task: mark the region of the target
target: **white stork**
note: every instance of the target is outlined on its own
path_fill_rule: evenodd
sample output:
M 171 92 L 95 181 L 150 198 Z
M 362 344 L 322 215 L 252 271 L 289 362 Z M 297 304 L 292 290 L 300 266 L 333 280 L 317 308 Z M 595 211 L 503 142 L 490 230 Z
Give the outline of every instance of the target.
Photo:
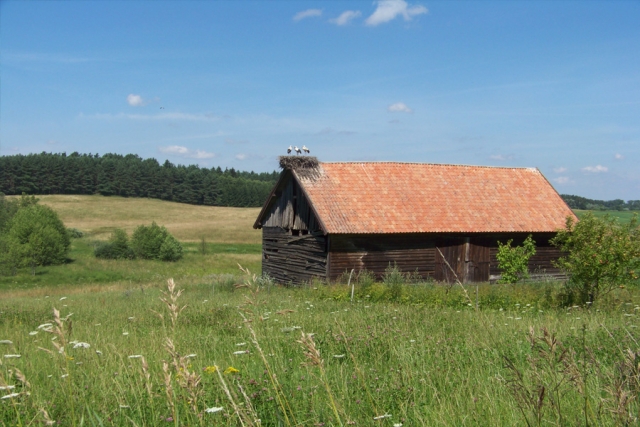
M 287 150 L 287 154 L 290 154 L 292 150 L 292 146 L 290 145 Z
M 310 152 L 310 150 L 305 146 L 307 145 L 303 145 L 302 149 L 305 153 L 309 154 Z
M 295 145 L 294 149 L 297 154 L 301 154 L 302 152 L 300 148 L 296 146 Z

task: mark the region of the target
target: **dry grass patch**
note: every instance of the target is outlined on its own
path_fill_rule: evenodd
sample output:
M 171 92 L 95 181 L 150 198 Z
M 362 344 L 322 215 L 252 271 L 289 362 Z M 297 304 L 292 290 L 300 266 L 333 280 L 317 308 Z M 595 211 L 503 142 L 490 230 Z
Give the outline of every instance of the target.
M 153 199 L 113 197 L 108 197 L 97 195 L 88 196 L 80 195 L 44 195 L 39 197 L 41 203 L 54 209 L 67 227 L 76 228 L 88 233 L 99 239 L 106 239 L 114 228 L 121 228 L 131 233 L 134 228 L 142 224 L 149 224 L 153 221 L 164 226 L 180 241 L 199 241 L 203 236 L 208 242 L 231 243 L 261 243 L 261 232 L 252 228 L 260 208 L 240 208 L 201 206 L 184 204 Z

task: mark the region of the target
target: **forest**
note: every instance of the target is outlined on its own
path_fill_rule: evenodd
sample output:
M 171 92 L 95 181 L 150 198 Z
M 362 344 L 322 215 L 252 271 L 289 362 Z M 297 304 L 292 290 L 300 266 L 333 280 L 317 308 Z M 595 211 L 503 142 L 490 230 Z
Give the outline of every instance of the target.
M 592 210 L 596 211 L 603 210 L 614 210 L 618 211 L 633 210 L 640 210 L 640 200 L 630 200 L 626 202 L 622 199 L 618 199 L 607 201 L 590 199 L 574 195 L 560 194 L 563 199 L 571 209 L 588 210 Z
M 49 153 L 43 152 L 39 154 L 0 156 L 0 192 L 7 195 L 84 194 L 94 194 L 152 198 L 199 205 L 242 207 L 261 207 L 278 178 L 279 172 L 261 173 L 237 171 L 233 169 L 203 168 L 196 165 L 175 165 L 167 160 L 162 165 L 154 158 L 145 159 L 133 154 L 124 155 L 114 154 L 83 154 Z

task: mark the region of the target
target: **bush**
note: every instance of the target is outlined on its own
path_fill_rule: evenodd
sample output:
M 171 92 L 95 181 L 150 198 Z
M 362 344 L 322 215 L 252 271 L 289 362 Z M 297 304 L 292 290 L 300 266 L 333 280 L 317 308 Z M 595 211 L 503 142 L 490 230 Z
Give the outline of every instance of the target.
M 522 246 L 511 247 L 512 239 L 508 240 L 506 244 L 498 243 L 498 252 L 496 256 L 498 262 L 498 266 L 501 272 L 501 277 L 498 283 L 515 284 L 520 280 L 529 278 L 528 269 L 528 264 L 530 257 L 536 254 L 535 243 L 530 234 L 524 241 Z
M 125 231 L 121 229 L 115 229 L 112 233 L 108 242 L 100 243 L 94 250 L 94 254 L 97 258 L 108 259 L 134 259 L 135 255 L 133 251 L 129 246 L 128 237 Z
M 131 239 L 131 248 L 136 256 L 143 259 L 154 259 L 168 261 L 176 261 L 182 258 L 183 254 L 183 249 L 180 243 L 162 226 L 162 227 L 153 222 L 150 226 L 140 226 L 135 229 Z
M 54 210 L 48 207 L 35 204 L 29 204 L 18 209 L 9 222 L 7 231 L 2 240 L 6 250 L 0 255 L 11 265 L 15 267 L 38 266 L 57 264 L 65 262 L 70 245 L 70 239 L 66 229 Z
M 628 224 L 621 225 L 616 219 L 608 215 L 601 218 L 595 217 L 592 213 L 588 213 L 577 223 L 569 216 L 566 221 L 565 229 L 560 231 L 551 242 L 567 254 L 559 258 L 555 264 L 568 273 L 569 277 L 567 295 L 576 295 L 579 301 L 592 303 L 597 299 L 619 286 L 625 286 L 628 282 L 637 280 L 640 267 L 640 231 L 637 213 Z
M 391 301 L 399 301 L 402 295 L 403 287 L 402 285 L 405 283 L 405 278 L 404 274 L 400 271 L 395 263 L 392 267 L 390 263 L 389 265 L 385 270 L 383 277 L 383 282 L 387 289 L 388 294 Z
M 84 233 L 80 230 L 76 228 L 68 228 L 67 231 L 69 235 L 70 238 L 75 239 L 82 238 L 84 235 Z

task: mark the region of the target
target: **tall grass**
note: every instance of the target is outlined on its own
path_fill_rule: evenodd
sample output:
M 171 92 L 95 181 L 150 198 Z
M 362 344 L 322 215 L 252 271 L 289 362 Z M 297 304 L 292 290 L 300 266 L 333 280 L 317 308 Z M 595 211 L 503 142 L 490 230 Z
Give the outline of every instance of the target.
M 357 287 L 355 302 L 336 297 L 341 286 L 297 289 L 269 288 L 257 277 L 246 275 L 214 288 L 208 283 L 176 283 L 167 290 L 162 281 L 143 289 L 63 295 L 50 288 L 47 296 L 4 298 L 0 303 L 0 341 L 0 387 L 0 395 L 12 397 L 0 400 L 0 422 L 6 425 L 33 425 L 50 421 L 66 425 L 256 425 L 258 417 L 261 425 L 527 425 L 635 424 L 638 416 L 638 338 L 640 293 L 634 289 L 621 290 L 597 307 L 543 308 L 540 287 L 501 288 L 505 295 L 510 291 L 512 298 L 492 307 L 481 298 L 493 291 L 480 287 L 479 311 L 465 303 L 435 302 L 458 291 L 437 285 L 403 285 L 399 302 L 372 298 L 379 287 L 381 295 L 388 289 L 383 283 Z M 411 297 L 419 290 L 421 296 L 435 295 L 429 302 L 411 303 Z

